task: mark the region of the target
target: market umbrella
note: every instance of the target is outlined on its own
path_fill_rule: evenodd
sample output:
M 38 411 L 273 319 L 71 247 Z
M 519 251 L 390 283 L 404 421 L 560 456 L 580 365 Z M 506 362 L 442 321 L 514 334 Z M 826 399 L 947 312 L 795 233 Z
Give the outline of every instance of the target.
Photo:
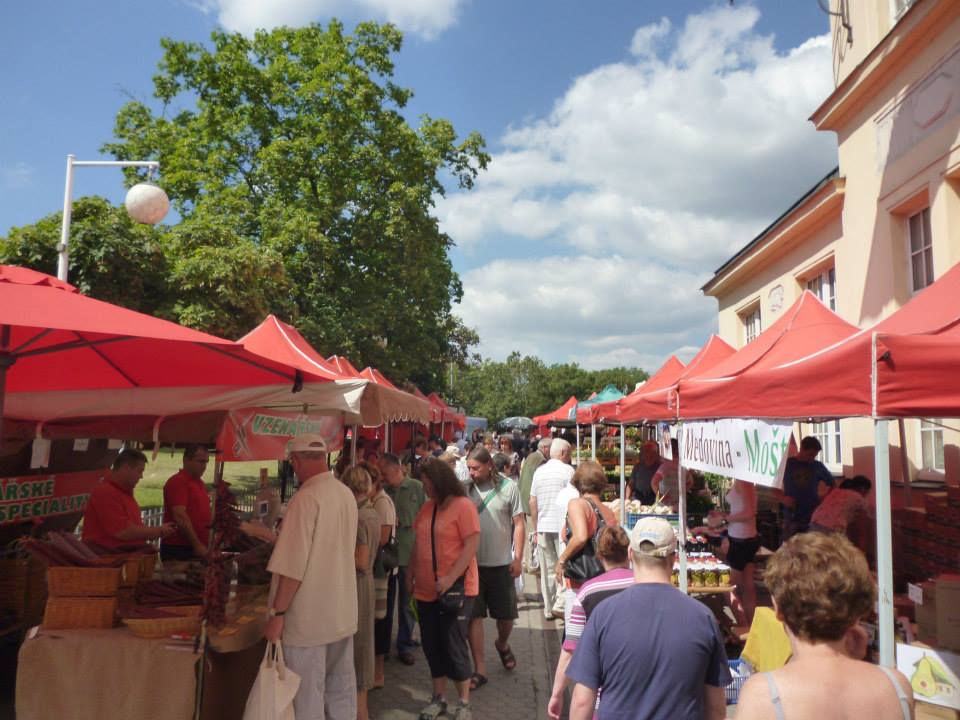
M 517 429 L 526 430 L 533 427 L 537 424 L 530 418 L 522 416 L 513 416 L 501 420 L 499 424 L 502 427 L 510 429 Z
M 78 391 L 123 391 L 133 388 L 165 389 L 199 385 L 240 386 L 290 384 L 296 389 L 305 380 L 324 382 L 328 379 L 312 373 L 305 374 L 284 364 L 256 356 L 233 342 L 82 295 L 75 287 L 54 277 L 25 268 L 0 265 L 0 438 L 7 393 L 51 394 Z

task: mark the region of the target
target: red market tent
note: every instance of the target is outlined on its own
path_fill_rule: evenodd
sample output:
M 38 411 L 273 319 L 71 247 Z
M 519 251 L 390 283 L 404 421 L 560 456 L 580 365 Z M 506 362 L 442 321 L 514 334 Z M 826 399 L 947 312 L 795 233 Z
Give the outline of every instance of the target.
M 679 416 L 687 419 L 696 418 L 701 419 L 735 417 L 803 417 L 797 410 L 803 403 L 802 396 L 820 395 L 820 386 L 779 387 L 775 392 L 763 385 L 763 389 L 756 387 L 757 377 L 765 377 L 769 369 L 792 363 L 810 354 L 813 349 L 832 346 L 851 337 L 859 332 L 858 328 L 839 317 L 809 291 L 805 291 L 779 319 L 751 342 L 726 359 L 694 377 L 680 379 L 679 387 Z M 816 387 L 816 393 L 811 393 L 811 387 Z
M 317 353 L 294 327 L 271 316 L 238 341 L 245 347 L 264 357 L 282 360 L 297 368 L 311 371 L 317 368 L 326 368 L 338 382 L 351 387 L 360 387 L 359 418 L 349 418 L 354 422 L 358 421 L 367 426 L 378 426 L 394 420 L 422 420 L 428 416 L 429 408 L 426 404 L 414 397 L 393 387 L 373 382 L 365 378 L 343 357 L 333 356 L 325 360 Z
M 73 286 L 31 269 L 0 265 L 0 416 L 31 422 L 46 422 L 67 418 L 122 416 L 157 416 L 217 410 L 240 395 L 279 398 L 290 397 L 306 381 L 313 389 L 330 383 L 330 378 L 306 368 L 300 369 L 257 356 L 236 343 L 82 295 Z M 311 402 L 311 394 L 297 395 L 299 403 Z
M 369 366 L 360 372 L 360 376 L 377 384 L 386 386 L 393 389 L 398 389 L 396 385 L 394 384 L 376 369 Z
M 670 420 L 676 418 L 677 414 L 676 402 L 678 385 L 711 369 L 719 363 L 734 354 L 735 349 L 716 335 L 711 335 L 707 342 L 682 371 L 676 382 L 666 387 L 644 392 L 643 388 L 618 402 L 614 418 L 615 422 L 627 424 L 651 420 Z
M 635 395 L 650 393 L 670 387 L 675 384 L 686 367 L 675 355 L 671 355 L 657 371 L 642 385 L 624 398 L 605 403 L 601 403 L 578 410 L 577 419 L 581 424 L 594 424 L 604 421 L 617 422 L 616 412 L 618 403 L 626 400 Z
M 531 419 L 539 426 L 541 434 L 546 434 L 549 425 L 556 422 L 570 423 L 569 412 L 576 407 L 578 401 L 575 396 L 572 396 L 558 408 L 552 412 L 537 416 Z
M 827 332 L 810 332 L 806 351 L 792 357 L 786 353 L 774 360 L 760 362 L 743 373 L 740 392 L 728 393 L 720 382 L 715 393 L 733 396 L 722 401 L 730 416 L 778 418 L 897 417 L 960 417 L 960 387 L 957 382 L 957 359 L 960 355 L 960 263 L 888 317 L 872 327 L 847 333 L 832 319 L 834 336 Z M 681 415 L 695 418 L 707 401 L 699 396 L 690 416 L 684 406 L 691 390 L 684 385 Z

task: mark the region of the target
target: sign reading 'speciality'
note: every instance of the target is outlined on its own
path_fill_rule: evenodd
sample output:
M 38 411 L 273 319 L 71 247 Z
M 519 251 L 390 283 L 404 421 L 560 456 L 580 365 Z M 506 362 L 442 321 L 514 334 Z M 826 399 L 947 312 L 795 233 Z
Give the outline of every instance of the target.
M 82 512 L 90 493 L 96 485 L 110 475 L 108 469 L 90 471 L 14 477 L 0 479 L 0 524 L 31 521 L 55 515 Z
M 755 419 L 723 419 L 712 421 L 683 423 L 681 439 L 681 454 L 684 467 L 731 477 L 760 485 L 774 487 L 779 485 L 781 464 L 788 451 L 792 426 L 791 422 L 772 422 Z

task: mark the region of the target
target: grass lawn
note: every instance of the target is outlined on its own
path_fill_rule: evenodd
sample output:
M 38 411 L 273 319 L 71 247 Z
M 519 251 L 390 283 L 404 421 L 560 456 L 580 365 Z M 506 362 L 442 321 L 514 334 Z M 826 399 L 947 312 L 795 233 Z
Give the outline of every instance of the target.
M 162 450 L 154 461 L 147 450 L 148 460 L 144 475 L 135 489 L 135 499 L 142 508 L 163 506 L 162 488 L 167 479 L 181 469 L 182 450 L 171 454 L 169 450 Z M 276 461 L 262 461 L 258 462 L 234 462 L 225 464 L 224 479 L 232 485 L 231 489 L 238 495 L 257 490 L 259 485 L 259 471 L 261 467 L 268 469 L 272 484 L 276 484 L 277 466 Z M 214 465 L 212 458 L 204 477 L 205 483 L 212 488 L 214 472 Z

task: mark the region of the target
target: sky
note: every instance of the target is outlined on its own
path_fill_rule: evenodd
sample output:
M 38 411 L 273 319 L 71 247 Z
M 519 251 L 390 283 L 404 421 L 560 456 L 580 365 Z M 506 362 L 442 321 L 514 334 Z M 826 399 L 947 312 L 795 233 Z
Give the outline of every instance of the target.
M 716 329 L 717 303 L 699 291 L 715 270 L 837 164 L 835 135 L 816 132 L 807 118 L 832 90 L 828 20 L 813 0 L 414 0 L 33 0 L 0 5 L 0 108 L 0 235 L 62 208 L 66 154 L 82 160 L 104 159 L 98 148 L 111 139 L 116 112 L 130 98 L 149 101 L 162 36 L 205 43 L 216 28 L 245 33 L 279 24 L 296 25 L 338 17 L 349 26 L 366 19 L 395 22 L 406 34 L 396 59 L 396 81 L 416 93 L 404 114 L 413 125 L 422 113 L 451 120 L 460 135 L 479 130 L 493 159 L 471 192 L 452 188 L 436 202 L 436 215 L 456 245 L 450 257 L 464 284 L 464 298 L 454 311 L 480 334 L 482 356 L 500 360 L 513 351 L 588 367 L 639 366 L 653 372 L 672 352 L 688 360 Z M 125 194 L 119 169 L 78 168 L 74 196 L 100 194 L 120 204 Z

